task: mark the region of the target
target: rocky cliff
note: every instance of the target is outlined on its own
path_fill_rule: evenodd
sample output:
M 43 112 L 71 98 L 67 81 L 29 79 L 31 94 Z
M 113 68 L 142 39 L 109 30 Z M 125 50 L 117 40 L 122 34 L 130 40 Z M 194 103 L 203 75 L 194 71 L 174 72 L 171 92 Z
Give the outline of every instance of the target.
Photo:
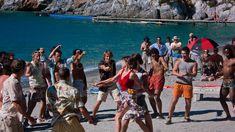
M 151 18 L 174 19 L 194 19 L 198 20 L 209 19 L 215 19 L 223 21 L 235 21 L 235 0 L 0 0 L 0 4 L 1 10 L 9 10 L 32 11 L 47 11 L 53 13 L 63 13 L 84 15 L 97 16 L 125 17 Z

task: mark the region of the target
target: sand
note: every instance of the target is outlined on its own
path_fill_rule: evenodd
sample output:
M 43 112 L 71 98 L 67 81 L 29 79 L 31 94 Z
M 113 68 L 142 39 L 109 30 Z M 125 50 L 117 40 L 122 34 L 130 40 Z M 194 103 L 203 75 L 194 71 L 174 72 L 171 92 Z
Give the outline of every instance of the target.
M 233 121 L 223 121 L 222 119 L 226 116 L 222 109 L 218 99 L 220 95 L 209 95 L 205 96 L 202 100 L 196 102 L 192 102 L 191 116 L 192 122 L 183 122 L 184 112 L 184 107 L 185 103 L 183 98 L 180 98 L 175 110 L 174 116 L 172 120 L 173 124 L 169 125 L 165 125 L 165 119 L 156 119 L 157 118 L 152 119 L 153 124 L 154 132 L 170 132 L 175 131 L 186 132 L 190 131 L 191 132 L 220 132 L 224 131 L 229 132 L 234 132 L 235 130 L 234 119 L 235 121 L 235 115 L 231 114 L 233 117 Z M 110 132 L 114 131 L 114 118 L 116 111 L 116 104 L 109 95 L 107 101 L 102 104 L 97 114 L 98 119 L 99 121 L 97 125 L 91 125 L 84 121 L 81 123 L 87 132 Z M 172 94 L 172 88 L 165 88 L 162 93 L 161 97 L 163 106 L 163 113 L 165 118 L 167 117 L 170 102 Z M 98 71 L 86 73 L 88 85 L 89 86 L 99 81 Z M 95 104 L 97 96 L 96 94 L 88 94 L 88 101 L 86 105 L 87 109 L 91 112 L 94 104 Z M 142 131 L 138 125 L 134 122 L 129 122 L 129 126 L 127 131 L 132 132 L 140 132 Z M 33 128 L 27 129 L 27 131 L 35 130 L 38 131 L 50 131 L 49 126 L 43 126 L 40 124 Z M 174 81 L 174 76 L 166 76 L 166 85 L 172 85 Z M 152 109 L 147 98 L 146 99 L 150 113 L 151 114 L 153 113 Z M 34 110 L 33 115 L 36 116 L 36 111 L 38 111 L 39 105 L 36 106 L 38 107 Z M 231 103 L 228 100 L 227 102 L 231 111 L 232 107 Z M 34 128 L 38 127 L 38 129 Z

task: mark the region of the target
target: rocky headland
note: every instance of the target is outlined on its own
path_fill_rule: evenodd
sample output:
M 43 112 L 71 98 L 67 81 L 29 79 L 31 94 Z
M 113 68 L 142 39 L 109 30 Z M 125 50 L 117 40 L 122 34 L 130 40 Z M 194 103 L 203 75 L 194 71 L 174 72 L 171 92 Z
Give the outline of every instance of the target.
M 125 18 L 129 17 L 136 18 L 143 18 L 166 19 L 174 19 L 185 20 L 189 19 L 200 20 L 213 20 L 215 19 L 221 21 L 235 21 L 235 0 L 0 0 L 0 10 L 27 11 L 42 11 L 51 13 L 68 14 L 73 14 L 95 16 L 107 16 L 121 18 Z

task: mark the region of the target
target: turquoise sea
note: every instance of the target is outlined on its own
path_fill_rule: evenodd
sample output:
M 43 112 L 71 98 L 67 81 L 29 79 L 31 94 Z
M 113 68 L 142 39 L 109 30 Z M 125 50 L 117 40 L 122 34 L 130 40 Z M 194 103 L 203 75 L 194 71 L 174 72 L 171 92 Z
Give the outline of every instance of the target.
M 29 61 L 31 60 L 31 53 L 40 47 L 44 47 L 48 56 L 51 47 L 61 43 L 62 45 L 63 58 L 71 57 L 73 49 L 78 48 L 85 50 L 88 54 L 82 60 L 86 70 L 91 70 L 97 67 L 97 64 L 102 57 L 103 53 L 106 49 L 113 51 L 114 55 L 114 59 L 118 61 L 123 56 L 136 52 L 140 52 L 139 50 L 140 44 L 145 36 L 149 36 L 151 38 L 151 42 L 155 42 L 155 36 L 161 36 L 163 41 L 165 41 L 166 36 L 172 36 L 177 35 L 182 43 L 186 46 L 188 38 L 188 35 L 191 31 L 199 37 L 207 37 L 213 39 L 221 45 L 226 43 L 230 43 L 231 39 L 235 36 L 235 24 L 196 24 L 195 26 L 192 24 L 168 25 L 143 24 L 123 23 L 94 23 L 89 20 L 66 19 L 51 17 L 41 17 L 37 16 L 33 13 L 17 12 L 2 12 L 0 15 L 0 51 L 15 52 L 16 58 L 20 58 Z

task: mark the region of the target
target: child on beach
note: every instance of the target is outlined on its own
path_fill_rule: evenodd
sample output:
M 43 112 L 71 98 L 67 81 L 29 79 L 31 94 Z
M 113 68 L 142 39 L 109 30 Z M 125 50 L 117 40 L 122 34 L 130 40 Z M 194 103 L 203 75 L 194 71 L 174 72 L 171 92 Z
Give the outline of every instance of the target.
M 213 66 L 213 64 L 210 60 L 207 64 L 208 65 L 204 65 L 202 73 L 202 76 L 201 81 L 214 81 L 215 79 L 216 70 Z
M 93 112 L 93 116 L 94 120 L 96 118 L 96 114 L 102 102 L 105 102 L 107 98 L 108 94 L 110 94 L 113 98 L 114 100 L 117 104 L 117 110 L 121 102 L 120 101 L 120 94 L 115 83 L 113 83 L 109 85 L 104 87 L 100 87 L 99 90 L 97 98 L 97 101 L 94 107 Z M 105 80 L 112 77 L 116 75 L 116 64 L 114 60 L 112 59 L 113 55 L 111 51 L 108 50 L 104 52 L 103 56 L 103 60 L 100 61 L 98 68 L 99 68 L 100 78 L 101 81 Z

